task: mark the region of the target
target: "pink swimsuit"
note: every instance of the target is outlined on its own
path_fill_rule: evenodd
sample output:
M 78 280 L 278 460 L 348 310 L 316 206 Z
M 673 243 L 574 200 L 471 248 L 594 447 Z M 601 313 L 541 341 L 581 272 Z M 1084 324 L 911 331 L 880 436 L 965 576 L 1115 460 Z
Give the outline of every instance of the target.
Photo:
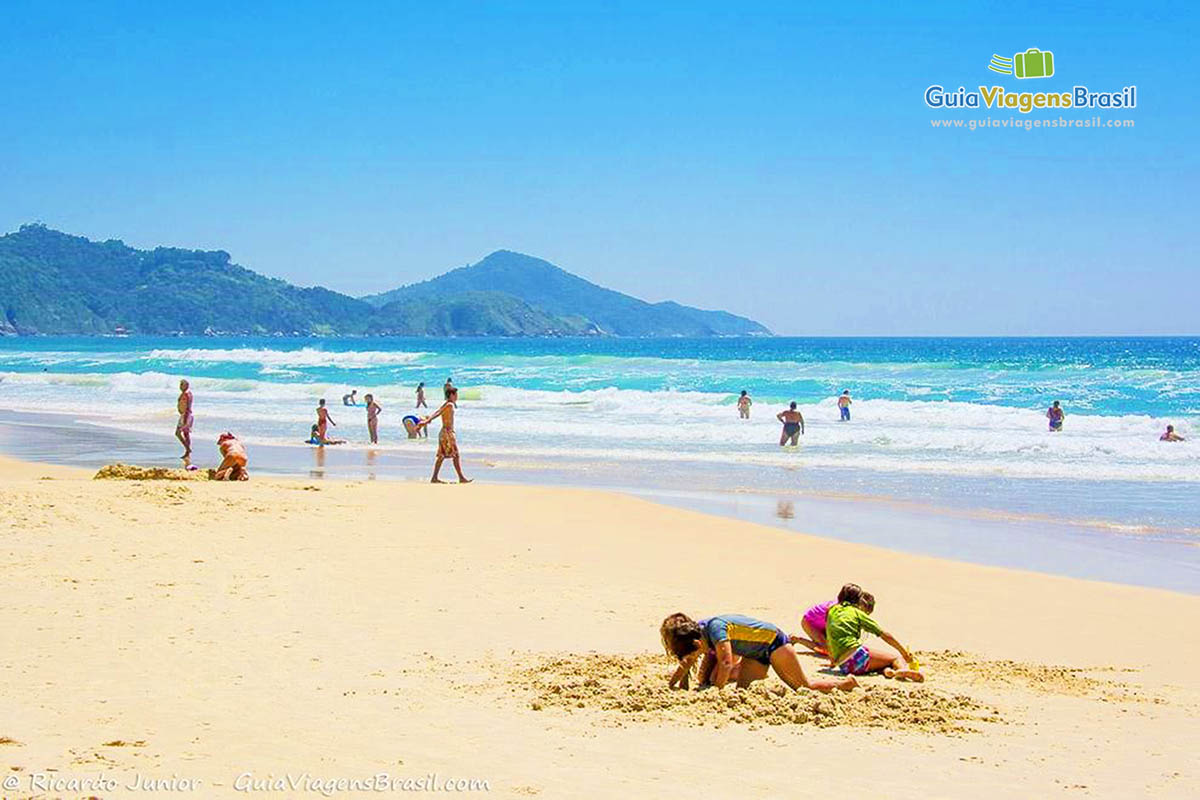
M 826 629 L 826 616 L 828 611 L 832 606 L 836 605 L 836 601 L 830 601 L 812 607 L 805 612 L 802 619 L 807 622 L 811 628 L 819 632 L 823 635 Z

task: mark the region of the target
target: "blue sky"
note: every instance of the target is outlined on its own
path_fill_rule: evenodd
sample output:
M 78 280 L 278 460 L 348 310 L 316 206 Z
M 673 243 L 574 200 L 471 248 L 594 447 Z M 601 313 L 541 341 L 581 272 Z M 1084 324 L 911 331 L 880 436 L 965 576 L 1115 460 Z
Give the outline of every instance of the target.
M 284 3 L 8 3 L 0 40 L 0 229 L 35 221 L 94 238 L 228 250 L 238 263 L 271 275 L 360 295 L 420 279 L 506 248 L 536 254 L 599 283 L 652 300 L 670 299 L 747 314 L 786 334 L 936 335 L 1196 334 L 1200 281 L 1193 231 L 1197 214 L 1196 6 L 1170 2 L 1145 10 L 1122 4 L 884 4 L 834 11 L 793 3 Z M 931 83 L 952 87 L 999 84 L 1012 91 L 1138 88 L 1138 109 L 1101 115 L 1136 120 L 1133 130 L 933 130 L 934 117 L 1017 118 L 1015 111 L 934 112 L 922 100 Z M 1057 75 L 1023 82 L 986 71 L 989 58 L 1033 47 L 1054 51 Z

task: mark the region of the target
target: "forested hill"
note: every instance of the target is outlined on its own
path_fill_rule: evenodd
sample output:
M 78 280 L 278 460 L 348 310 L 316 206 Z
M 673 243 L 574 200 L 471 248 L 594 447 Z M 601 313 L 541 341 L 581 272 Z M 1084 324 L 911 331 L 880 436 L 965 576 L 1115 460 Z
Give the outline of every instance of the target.
M 229 253 L 160 247 L 141 251 L 116 240 L 97 242 L 37 225 L 28 225 L 0 238 L 0 277 L 5 288 L 0 303 L 0 334 L 205 334 L 512 336 L 561 335 L 700 336 L 770 333 L 757 323 L 722 312 L 704 311 L 668 303 L 651 304 L 594 285 L 538 259 L 500 250 L 473 267 L 458 269 L 429 281 L 361 300 L 320 287 L 304 288 L 259 274 L 231 262 Z

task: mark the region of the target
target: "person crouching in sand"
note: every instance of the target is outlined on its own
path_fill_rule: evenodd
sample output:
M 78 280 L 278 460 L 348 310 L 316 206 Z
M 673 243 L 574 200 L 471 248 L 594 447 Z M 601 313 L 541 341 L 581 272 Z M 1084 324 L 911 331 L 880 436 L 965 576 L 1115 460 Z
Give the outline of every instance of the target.
M 831 662 L 845 675 L 861 675 L 882 670 L 884 677 L 921 682 L 925 676 L 910 666 L 914 660 L 910 652 L 894 637 L 883 629 L 859 606 L 863 593 L 859 586 L 847 583 L 839 594 L 839 602 L 828 609 L 826 616 L 826 636 Z M 884 640 L 890 647 L 873 644 L 870 648 L 862 644 L 861 637 L 863 630 Z
M 434 418 L 442 417 L 442 428 L 439 434 L 438 449 L 431 481 L 433 483 L 445 483 L 438 478 L 444 459 L 450 457 L 459 479 L 459 483 L 467 483 L 471 482 L 462 472 L 459 453 L 454 428 L 454 416 L 458 394 L 458 389 L 451 386 L 446 391 L 446 402 L 435 412 L 419 422 L 419 428 L 425 428 Z
M 816 653 L 828 657 L 829 653 L 826 634 L 826 618 L 829 609 L 843 601 L 854 603 L 868 615 L 873 612 L 875 604 L 873 595 L 863 590 L 855 584 L 847 584 L 842 587 L 836 600 L 818 604 L 807 609 L 801 619 L 801 626 L 808 638 L 793 635 L 789 637 L 791 643 L 801 645 Z
M 741 615 L 731 614 L 711 617 L 697 622 L 681 612 L 665 618 L 660 628 L 662 642 L 668 654 L 678 661 L 679 665 L 669 680 L 670 688 L 689 688 L 689 676 L 698 659 L 702 658 L 698 675 L 698 686 L 722 687 L 731 680 L 740 688 L 744 688 L 754 681 L 766 677 L 768 666 L 792 689 L 807 688 L 829 693 L 835 689 L 851 690 L 858 684 L 852 676 L 839 679 L 811 679 L 806 675 L 786 634 L 774 624 Z
M 213 480 L 244 481 L 250 479 L 247 469 L 248 457 L 244 446 L 231 432 L 225 432 L 218 438 L 217 443 L 223 459 L 212 475 Z

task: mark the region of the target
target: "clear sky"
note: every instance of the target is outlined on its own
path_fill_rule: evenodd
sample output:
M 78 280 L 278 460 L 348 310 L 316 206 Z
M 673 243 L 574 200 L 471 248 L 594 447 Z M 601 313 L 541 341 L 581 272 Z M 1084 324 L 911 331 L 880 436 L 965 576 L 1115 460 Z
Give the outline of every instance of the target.
M 92 238 L 226 250 L 244 267 L 360 295 L 425 278 L 504 248 L 535 254 L 601 284 L 652 300 L 668 299 L 743 313 L 785 334 L 1199 334 L 1200 272 L 1194 235 L 1198 209 L 1196 3 L 995 3 L 858 4 L 842 11 L 798 2 L 250 3 L 10 2 L 0 32 L 0 229 L 35 221 Z M 1014 111 L 934 112 L 922 99 L 933 82 L 951 89 L 997 84 L 1011 91 L 1117 90 L 1136 83 L 1138 108 L 1098 114 L 1136 121 L 1133 129 L 933 129 L 931 119 L 1022 118 Z M 991 54 L 1011 55 L 1031 47 L 1054 51 L 1055 77 L 1019 81 L 986 70 Z

